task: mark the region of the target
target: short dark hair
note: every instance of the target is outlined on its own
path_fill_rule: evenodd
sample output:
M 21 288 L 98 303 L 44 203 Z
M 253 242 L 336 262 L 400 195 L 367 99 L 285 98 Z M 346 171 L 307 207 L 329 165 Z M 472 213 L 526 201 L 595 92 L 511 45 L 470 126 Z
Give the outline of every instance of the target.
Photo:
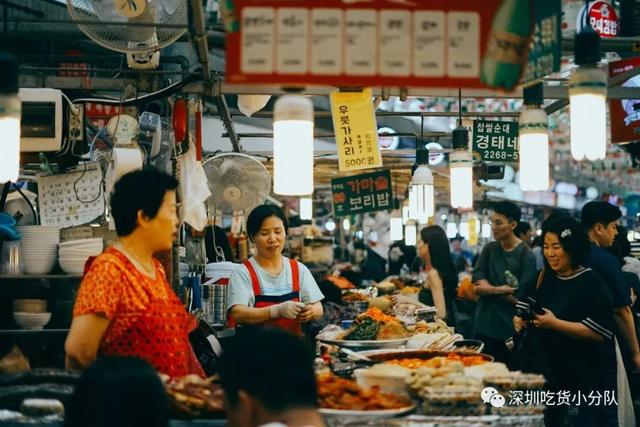
M 530 231 L 532 227 L 531 226 L 528 222 L 519 221 L 514 232 L 515 235 L 519 237 L 521 235 L 526 233 Z
M 85 426 L 106 427 L 114 426 L 133 427 L 156 427 L 169 426 L 170 412 L 165 389 L 157 373 L 149 364 L 141 359 L 130 357 L 99 357 L 96 362 L 84 371 L 65 410 L 65 427 L 81 427 Z
M 576 219 L 567 216 L 558 218 L 549 222 L 546 226 L 543 232 L 543 239 L 549 232 L 557 235 L 565 253 L 570 257 L 573 269 L 585 262 L 590 250 L 590 244 L 584 229 Z M 550 268 L 547 262 L 545 257 L 545 267 Z
M 221 385 L 230 404 L 237 405 L 239 391 L 243 391 L 259 401 L 272 413 L 281 413 L 292 408 L 317 408 L 317 395 L 312 353 L 303 340 L 279 328 L 245 326 L 239 330 L 227 346 L 220 360 L 220 371 Z
M 274 216 L 282 220 L 286 232 L 288 232 L 289 224 L 286 216 L 280 208 L 274 205 L 263 204 L 258 206 L 251 211 L 247 219 L 247 232 L 251 241 L 254 241 L 255 236 L 257 235 L 265 219 Z
M 521 218 L 521 211 L 519 207 L 513 203 L 508 201 L 501 201 L 493 204 L 493 211 L 496 213 L 501 214 L 511 221 L 519 222 Z
M 174 177 L 152 168 L 130 172 L 122 176 L 116 183 L 111 195 L 111 214 L 115 222 L 117 236 L 126 236 L 131 234 L 137 226 L 138 211 L 142 211 L 149 220 L 155 218 L 161 206 L 166 193 L 170 191 L 175 191 L 178 185 L 178 181 Z
M 605 226 L 612 222 L 616 221 L 621 218 L 622 214 L 621 210 L 616 206 L 604 201 L 591 201 L 584 205 L 581 211 L 581 221 L 583 226 L 586 230 L 590 230 L 597 224 L 601 224 Z

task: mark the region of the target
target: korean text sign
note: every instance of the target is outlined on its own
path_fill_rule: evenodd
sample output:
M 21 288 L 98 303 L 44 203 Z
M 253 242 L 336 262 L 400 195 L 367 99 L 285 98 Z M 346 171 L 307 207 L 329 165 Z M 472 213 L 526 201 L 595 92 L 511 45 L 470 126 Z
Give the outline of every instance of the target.
M 474 120 L 473 125 L 473 158 L 478 161 L 501 162 L 517 162 L 519 159 L 519 153 L 518 140 L 519 128 L 517 122 L 503 121 L 496 121 Z
M 378 141 L 377 128 L 371 93 L 371 89 L 367 88 L 361 92 L 332 92 L 331 97 L 331 107 L 338 154 L 340 171 L 358 170 L 383 166 Z
M 339 217 L 352 215 L 362 213 L 383 210 L 388 210 L 393 208 L 393 196 L 391 184 L 390 170 L 382 170 L 375 172 L 338 178 L 331 180 L 333 207 L 334 215 Z
M 337 87 L 370 87 L 389 86 L 412 87 L 465 88 L 499 87 L 510 91 L 521 75 L 527 59 L 531 30 L 529 17 L 532 11 L 530 2 L 506 2 L 499 0 L 470 1 L 466 0 L 397 1 L 377 0 L 350 2 L 339 0 L 316 0 L 309 2 L 294 0 L 233 0 L 231 9 L 225 13 L 227 59 L 225 79 L 229 84 L 327 85 Z
M 534 17 L 534 26 L 530 44 L 527 65 L 521 83 L 529 82 L 540 79 L 552 73 L 560 70 L 561 54 L 561 2 L 556 0 L 535 0 L 534 5 L 535 14 Z

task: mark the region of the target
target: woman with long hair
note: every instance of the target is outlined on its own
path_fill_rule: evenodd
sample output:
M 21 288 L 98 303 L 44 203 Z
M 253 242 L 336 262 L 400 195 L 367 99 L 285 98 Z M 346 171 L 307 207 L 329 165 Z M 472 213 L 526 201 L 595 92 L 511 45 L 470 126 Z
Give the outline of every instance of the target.
M 453 306 L 458 281 L 458 277 L 452 260 L 449 243 L 445 231 L 437 225 L 433 225 L 423 228 L 420 233 L 421 239 L 418 244 L 418 254 L 424 264 L 424 271 L 428 274 L 419 293 L 419 299 L 422 303 L 436 307 L 438 317 L 447 320 L 451 325 L 454 319 Z

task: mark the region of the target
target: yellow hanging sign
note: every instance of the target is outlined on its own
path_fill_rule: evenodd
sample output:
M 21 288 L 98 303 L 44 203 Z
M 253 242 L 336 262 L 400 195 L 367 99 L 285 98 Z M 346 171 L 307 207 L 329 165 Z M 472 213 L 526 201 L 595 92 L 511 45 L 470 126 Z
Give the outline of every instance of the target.
M 367 88 L 360 92 L 334 92 L 330 94 L 332 115 L 339 160 L 339 171 L 351 171 L 378 167 L 382 167 L 382 159 L 378 143 L 377 125 L 374 110 L 371 89 Z
M 478 241 L 478 235 L 477 228 L 479 224 L 478 223 L 478 219 L 476 218 L 472 218 L 468 220 L 469 230 L 469 237 L 468 241 L 469 245 L 473 247 L 477 245 Z

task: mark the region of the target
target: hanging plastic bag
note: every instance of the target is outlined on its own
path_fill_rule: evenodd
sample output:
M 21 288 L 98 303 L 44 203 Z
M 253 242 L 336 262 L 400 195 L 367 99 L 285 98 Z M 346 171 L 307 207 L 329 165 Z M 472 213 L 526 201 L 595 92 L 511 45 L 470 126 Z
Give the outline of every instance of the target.
M 211 193 L 208 186 L 207 178 L 201 163 L 196 160 L 196 151 L 194 143 L 192 139 L 189 144 L 189 151 L 180 157 L 179 164 L 181 191 L 181 203 L 180 214 L 181 220 L 189 224 L 190 226 L 199 231 L 203 230 L 207 224 L 207 214 L 204 202 L 210 197 Z

